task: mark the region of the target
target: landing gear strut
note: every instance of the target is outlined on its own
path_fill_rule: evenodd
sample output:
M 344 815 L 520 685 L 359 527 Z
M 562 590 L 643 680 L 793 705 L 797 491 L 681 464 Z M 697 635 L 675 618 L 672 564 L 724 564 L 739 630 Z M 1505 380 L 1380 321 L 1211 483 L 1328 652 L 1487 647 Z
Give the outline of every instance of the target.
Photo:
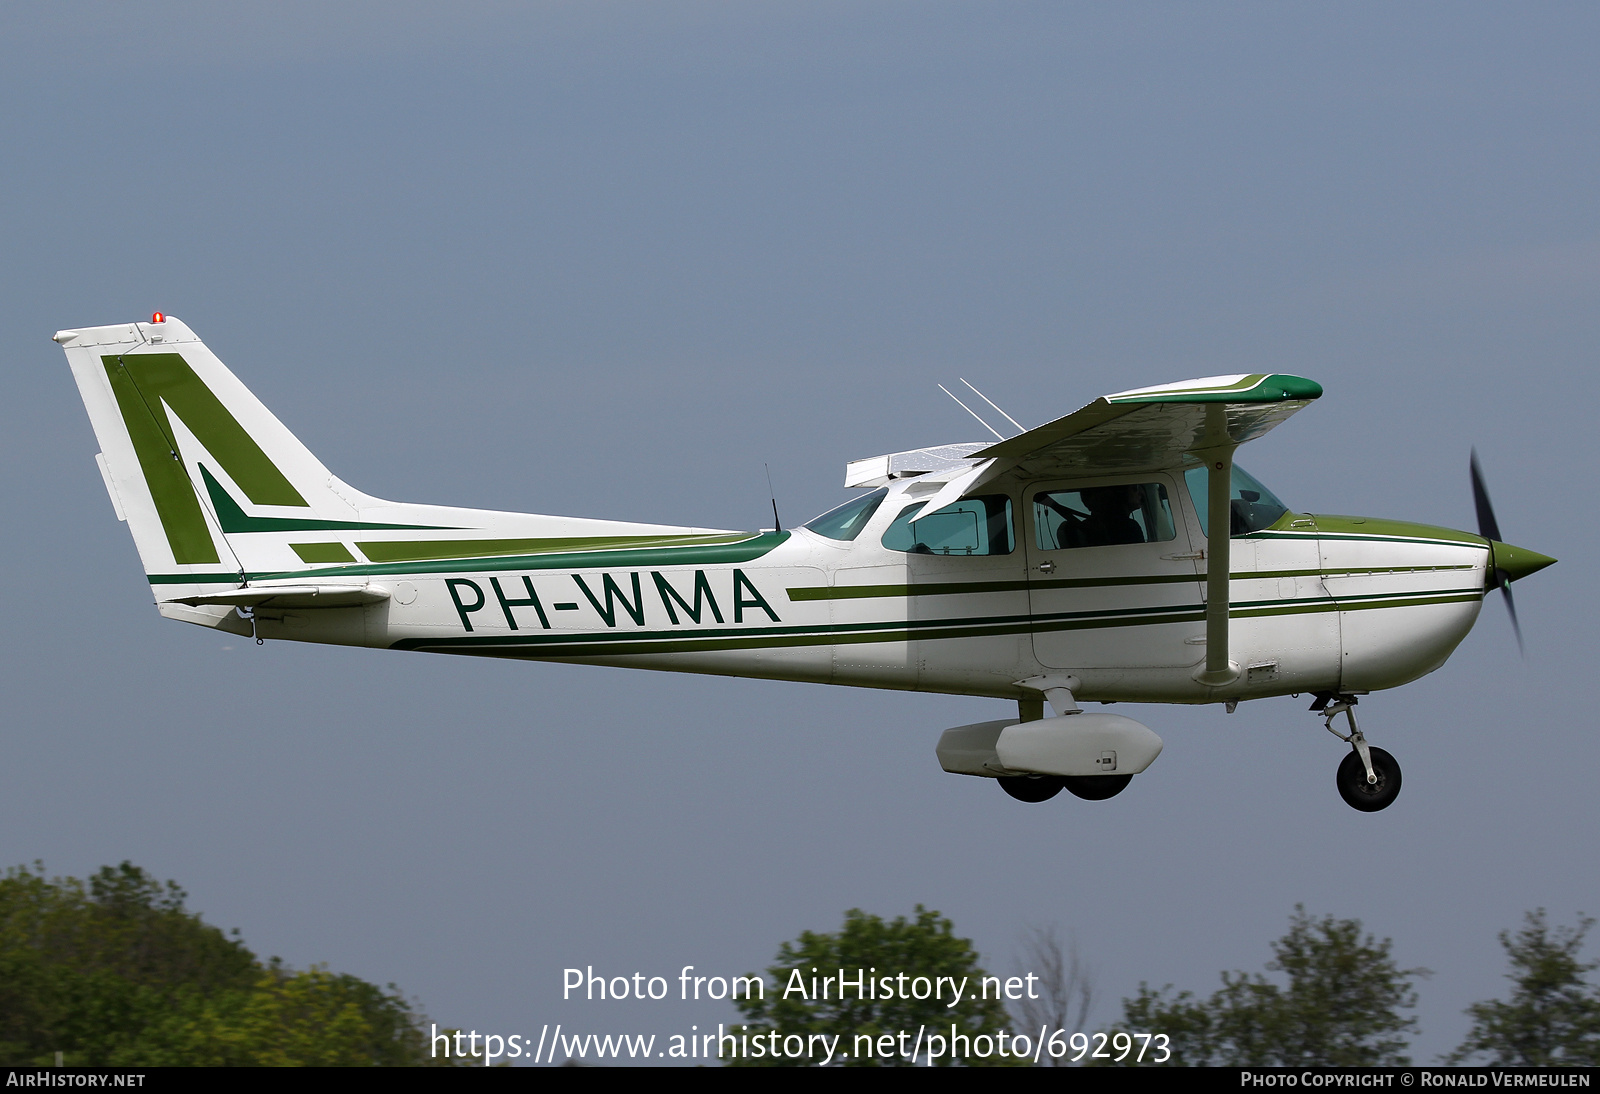
M 1353 696 L 1321 696 L 1312 709 L 1322 714 L 1328 731 L 1353 747 L 1341 762 L 1336 773 L 1336 784 L 1339 794 L 1348 805 L 1360 811 L 1375 812 L 1384 809 L 1394 801 L 1401 787 L 1401 769 L 1394 757 L 1385 750 L 1371 746 L 1357 725 L 1352 709 L 1358 700 Z M 1333 719 L 1342 712 L 1346 717 L 1350 732 L 1344 735 L 1333 727 Z

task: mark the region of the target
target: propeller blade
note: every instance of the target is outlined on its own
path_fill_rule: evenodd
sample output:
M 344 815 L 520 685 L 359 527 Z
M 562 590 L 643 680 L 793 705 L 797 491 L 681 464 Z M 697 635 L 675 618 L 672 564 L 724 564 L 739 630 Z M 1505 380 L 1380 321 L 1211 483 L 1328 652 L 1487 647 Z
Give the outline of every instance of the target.
M 1489 541 L 1500 541 L 1501 537 L 1491 502 L 1490 502 L 1477 456 L 1474 448 L 1471 453 L 1470 470 L 1473 494 L 1480 534 Z
M 1505 601 L 1513 628 L 1518 644 L 1520 654 L 1525 658 L 1525 648 L 1509 580 L 1502 580 L 1501 589 L 1505 597 Z
M 1470 471 L 1473 494 L 1480 534 L 1491 543 L 1491 552 L 1494 543 L 1501 542 L 1501 536 L 1476 453 L 1475 448 L 1471 451 Z M 1510 574 L 1503 569 L 1493 568 L 1488 576 L 1490 581 L 1499 587 L 1503 594 L 1519 649 L 1519 653 L 1525 658 L 1525 647 L 1511 589 Z

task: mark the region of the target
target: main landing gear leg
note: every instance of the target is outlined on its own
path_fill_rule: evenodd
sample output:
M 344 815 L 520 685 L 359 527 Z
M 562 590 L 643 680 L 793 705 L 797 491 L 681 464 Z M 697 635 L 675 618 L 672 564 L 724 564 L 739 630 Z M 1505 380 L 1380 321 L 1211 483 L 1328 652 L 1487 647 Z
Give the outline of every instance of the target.
M 1401 783 L 1401 770 L 1396 760 L 1385 750 L 1371 746 L 1357 725 L 1353 710 L 1357 701 L 1354 696 L 1333 696 L 1321 699 L 1312 709 L 1322 714 L 1327 731 L 1351 745 L 1352 749 L 1339 766 L 1336 778 L 1338 791 L 1347 804 L 1361 811 L 1374 812 L 1384 809 L 1393 802 L 1399 791 Z M 1340 733 L 1333 725 L 1335 716 L 1345 714 L 1349 728 L 1349 734 Z

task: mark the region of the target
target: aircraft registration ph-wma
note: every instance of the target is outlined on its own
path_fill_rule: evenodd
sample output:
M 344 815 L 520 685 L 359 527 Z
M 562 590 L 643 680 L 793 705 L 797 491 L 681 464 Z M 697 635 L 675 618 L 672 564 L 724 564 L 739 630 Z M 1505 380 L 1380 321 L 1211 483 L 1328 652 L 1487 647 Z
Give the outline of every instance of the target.
M 936 751 L 946 772 L 993 778 L 1015 799 L 1043 802 L 1064 788 L 1083 799 L 1111 798 L 1157 758 L 1163 743 L 1148 727 L 1118 713 L 1081 711 L 1079 702 L 1219 703 L 1309 692 L 1328 729 L 1351 746 L 1336 772 L 1341 797 L 1364 812 L 1386 808 L 1401 787 L 1400 766 L 1356 727 L 1356 697 L 1409 682 L 1441 666 L 1474 623 L 1487 593 L 1540 569 L 1555 560 L 1502 542 L 1474 459 L 1471 472 L 1481 534 L 1389 520 L 1295 513 L 1232 461 L 1236 447 L 1264 434 L 1323 393 L 1314 381 L 1276 373 L 1213 377 L 1110 394 L 1069 415 L 992 443 L 951 444 L 850 462 L 844 484 L 863 493 L 797 529 L 744 532 L 396 503 L 369 496 L 337 479 L 180 320 L 158 314 L 147 322 L 58 331 L 102 451 L 96 458 L 117 516 L 128 523 L 162 616 L 238 634 L 317 643 L 620 666 L 988 697 L 1016 701 L 1017 716 L 945 730 Z

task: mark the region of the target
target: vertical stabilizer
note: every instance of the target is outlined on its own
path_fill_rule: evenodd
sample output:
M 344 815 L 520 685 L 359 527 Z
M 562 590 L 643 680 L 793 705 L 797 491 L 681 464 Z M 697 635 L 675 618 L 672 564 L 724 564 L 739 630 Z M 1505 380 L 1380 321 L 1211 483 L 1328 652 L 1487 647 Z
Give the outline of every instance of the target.
M 127 522 L 163 614 L 210 626 L 247 628 L 230 607 L 175 604 L 258 581 L 348 580 L 410 564 L 530 554 L 724 543 L 748 538 L 741 532 L 386 502 L 357 491 L 334 476 L 179 319 L 157 316 L 149 322 L 59 331 L 54 337 L 65 351 L 102 450 L 96 458 L 117 516 Z
M 271 530 L 307 532 L 360 523 L 362 508 L 383 504 L 342 484 L 223 364 L 180 320 L 164 316 L 160 322 L 123 324 L 58 332 L 101 448 L 97 461 L 118 517 L 127 522 L 159 602 L 205 587 L 240 583 L 243 574 L 287 570 L 304 565 L 284 536 L 252 536 L 247 533 Z

